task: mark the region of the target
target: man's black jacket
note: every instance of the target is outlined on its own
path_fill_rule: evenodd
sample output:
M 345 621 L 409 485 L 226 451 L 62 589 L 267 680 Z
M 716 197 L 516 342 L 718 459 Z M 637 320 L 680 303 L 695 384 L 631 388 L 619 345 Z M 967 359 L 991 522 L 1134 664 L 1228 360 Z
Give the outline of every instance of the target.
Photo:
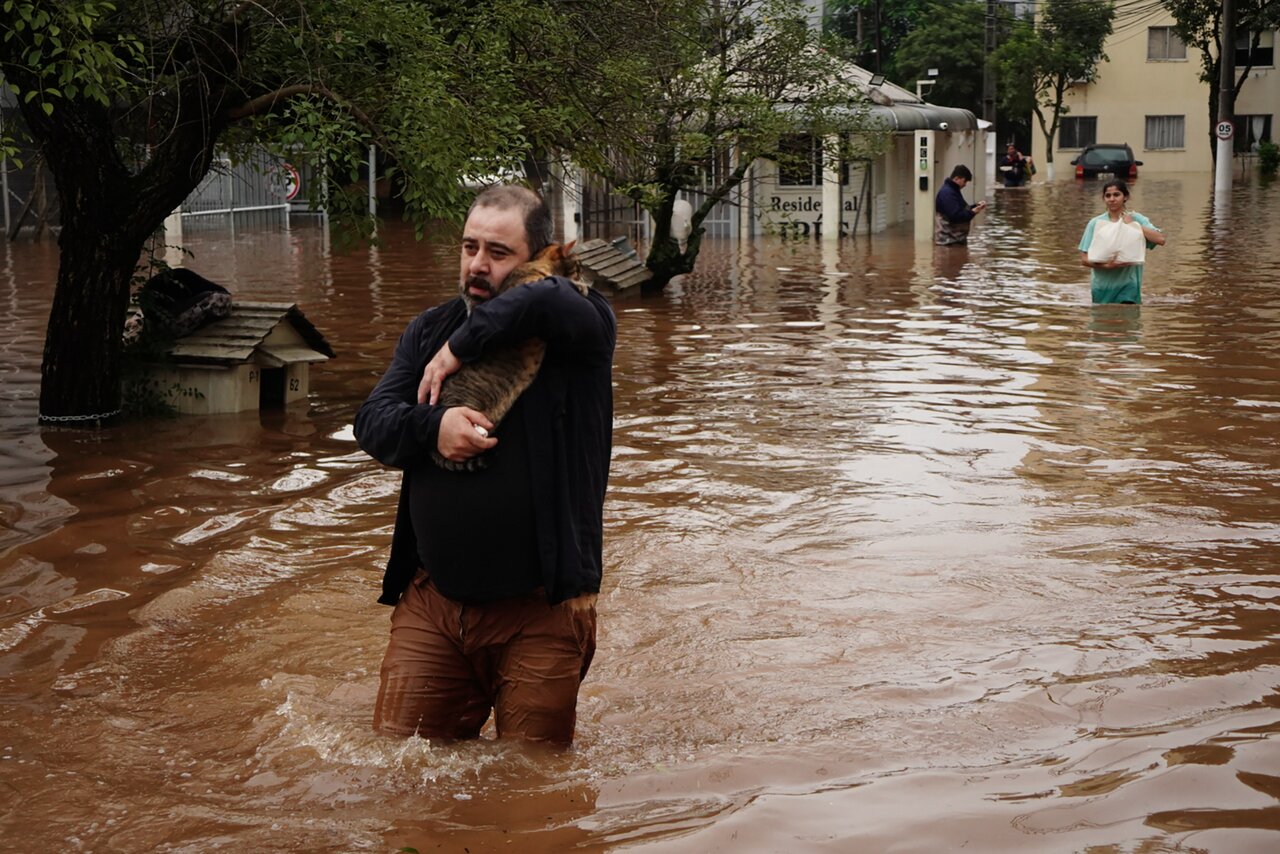
M 949 222 L 954 223 L 968 222 L 976 217 L 973 206 L 968 203 L 963 196 L 959 187 L 951 178 L 946 178 L 936 197 L 936 212 Z
M 593 289 L 585 298 L 567 279 L 553 278 L 511 289 L 477 306 L 468 317 L 461 297 L 424 312 L 410 323 L 398 342 L 392 364 L 356 414 L 355 434 L 361 448 L 383 464 L 405 470 L 390 554 L 379 602 L 394 606 L 414 576 L 420 560 L 408 506 L 408 471 L 436 446 L 443 407 L 415 403 L 424 367 L 447 340 L 454 355 L 465 364 L 492 350 L 511 346 L 536 336 L 547 343 L 546 355 L 534 383 L 522 394 L 541 573 L 549 602 L 553 604 L 586 593 L 599 592 L 602 572 L 603 505 L 611 453 L 612 415 L 612 360 L 616 338 L 616 320 L 608 301 Z M 494 520 L 495 536 L 501 536 L 501 520 Z

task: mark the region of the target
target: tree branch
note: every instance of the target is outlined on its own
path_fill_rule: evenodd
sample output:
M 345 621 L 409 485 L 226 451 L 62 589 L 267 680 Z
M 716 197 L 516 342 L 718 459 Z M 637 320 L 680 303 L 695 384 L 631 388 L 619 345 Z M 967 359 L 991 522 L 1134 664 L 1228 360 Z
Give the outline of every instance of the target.
M 256 97 L 236 107 L 229 109 L 226 114 L 227 120 L 232 122 L 271 112 L 296 97 L 312 95 L 321 96 L 345 110 L 358 122 L 369 130 L 379 146 L 386 150 L 394 150 L 394 147 L 386 137 L 380 126 L 359 107 L 341 98 L 327 87 L 321 84 L 294 84 Z
M 323 87 L 312 84 L 299 84 L 284 87 L 254 98 L 236 107 L 228 109 L 226 116 L 228 120 L 233 122 L 254 116 L 272 112 L 280 102 L 286 102 L 296 96 L 302 95 L 321 94 L 331 98 L 333 94 Z

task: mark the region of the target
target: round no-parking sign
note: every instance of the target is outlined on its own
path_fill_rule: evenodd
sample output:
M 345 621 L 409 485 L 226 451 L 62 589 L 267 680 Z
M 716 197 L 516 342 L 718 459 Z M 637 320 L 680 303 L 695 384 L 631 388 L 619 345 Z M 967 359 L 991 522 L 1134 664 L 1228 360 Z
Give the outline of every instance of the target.
M 1217 124 L 1215 130 L 1217 138 L 1223 140 L 1230 140 L 1234 134 L 1234 127 L 1232 122 L 1228 121 L 1222 121 Z
M 282 163 L 282 172 L 281 179 L 283 184 L 282 188 L 284 195 L 287 200 L 293 200 L 299 193 L 301 180 L 298 170 L 292 165 L 288 163 Z

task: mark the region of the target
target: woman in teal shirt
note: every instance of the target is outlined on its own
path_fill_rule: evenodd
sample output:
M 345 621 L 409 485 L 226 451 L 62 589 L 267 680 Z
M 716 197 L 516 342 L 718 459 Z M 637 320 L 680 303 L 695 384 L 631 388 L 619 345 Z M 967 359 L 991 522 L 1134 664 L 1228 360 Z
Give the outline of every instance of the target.
M 1096 224 L 1109 220 L 1115 222 L 1138 223 L 1141 227 L 1149 249 L 1166 243 L 1166 237 L 1141 213 L 1127 211 L 1125 207 L 1131 193 L 1124 180 L 1110 180 L 1103 186 L 1103 197 L 1107 211 L 1089 221 L 1079 244 L 1082 265 L 1091 269 L 1092 303 L 1140 303 L 1144 264 L 1126 264 L 1113 261 L 1091 262 L 1088 257 L 1088 250 L 1092 240 Z

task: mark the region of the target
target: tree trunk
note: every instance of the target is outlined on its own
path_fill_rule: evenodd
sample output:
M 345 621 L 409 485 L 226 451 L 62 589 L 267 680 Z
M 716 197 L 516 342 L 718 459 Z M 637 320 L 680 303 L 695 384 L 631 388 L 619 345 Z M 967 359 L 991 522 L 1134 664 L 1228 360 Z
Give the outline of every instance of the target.
M 90 141 L 79 153 L 70 146 L 42 146 L 53 173 L 61 204 L 60 263 L 43 351 L 40 420 L 70 426 L 94 428 L 118 415 L 121 408 L 121 379 L 122 335 L 132 276 L 147 239 L 162 222 L 154 210 L 155 196 L 130 177 L 102 147 L 106 135 L 94 135 L 97 128 L 84 124 L 85 132 L 76 139 Z M 67 109 L 63 118 L 74 118 Z
M 677 276 L 691 272 L 694 268 L 701 237 L 704 230 L 699 228 L 692 231 L 686 245 L 686 249 L 682 252 L 676 240 L 668 236 L 661 242 L 655 240 L 646 259 L 646 265 L 653 273 L 653 278 L 646 284 L 650 287 L 661 287 Z
M 121 339 L 133 272 L 143 246 L 109 222 L 99 221 L 88 230 L 64 224 L 60 239 L 60 265 L 43 351 L 40 420 L 69 426 L 96 427 L 118 415 L 121 407 Z
M 1221 37 L 1217 36 L 1216 40 L 1219 47 L 1218 55 L 1210 56 L 1207 52 L 1202 60 L 1202 67 L 1204 71 L 1202 79 L 1207 85 L 1209 95 L 1208 100 L 1208 132 L 1211 161 L 1216 167 L 1217 159 L 1217 147 L 1216 126 L 1218 122 L 1219 102 L 1221 90 L 1219 83 Z
M 678 242 L 671 234 L 672 213 L 675 196 L 674 192 L 668 194 L 667 200 L 654 214 L 654 237 L 645 263 L 654 276 L 646 286 L 657 288 L 665 286 L 673 277 L 691 272 L 694 268 L 704 228 L 694 227 L 687 240 L 685 248 L 682 252 Z
M 43 354 L 40 414 L 41 421 L 92 428 L 118 415 L 121 408 L 122 333 L 133 273 L 148 239 L 208 170 L 218 126 L 193 122 L 177 125 L 141 171 L 133 175 L 121 160 L 106 114 L 92 105 L 74 104 L 59 108 L 46 122 L 36 109 L 25 113 L 34 135 L 42 137 L 42 152 L 53 174 L 61 207 L 60 264 Z
M 1210 87 L 1211 92 L 1209 102 L 1209 147 L 1211 154 L 1211 162 L 1216 166 L 1218 154 L 1218 149 L 1216 133 L 1216 127 L 1218 120 L 1220 94 L 1215 85 Z

